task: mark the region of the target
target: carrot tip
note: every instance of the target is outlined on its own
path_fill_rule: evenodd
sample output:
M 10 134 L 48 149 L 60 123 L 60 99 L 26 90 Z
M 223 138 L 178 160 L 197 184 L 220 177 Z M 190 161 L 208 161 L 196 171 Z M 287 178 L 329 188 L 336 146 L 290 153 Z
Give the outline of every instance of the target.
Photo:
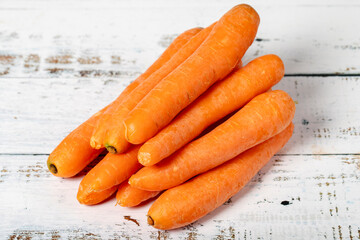
M 151 216 L 147 215 L 147 221 L 149 225 L 153 226 L 154 225 L 154 221 Z
M 98 142 L 93 135 L 90 140 L 90 146 L 95 149 L 99 149 L 103 148 L 102 144 L 98 143 Z
M 108 151 L 109 152 L 113 154 L 116 154 L 117 152 L 116 148 L 110 145 L 106 144 L 105 145 L 105 146 Z
M 96 143 L 94 137 L 92 136 L 90 140 L 90 145 L 93 149 L 94 148 L 96 147 Z
M 151 161 L 151 157 L 150 153 L 144 152 L 139 151 L 138 156 L 138 161 L 144 166 L 148 166 L 150 161 Z
M 50 164 L 48 167 L 50 172 L 54 173 L 52 174 L 57 174 L 58 171 L 55 165 L 54 164 Z

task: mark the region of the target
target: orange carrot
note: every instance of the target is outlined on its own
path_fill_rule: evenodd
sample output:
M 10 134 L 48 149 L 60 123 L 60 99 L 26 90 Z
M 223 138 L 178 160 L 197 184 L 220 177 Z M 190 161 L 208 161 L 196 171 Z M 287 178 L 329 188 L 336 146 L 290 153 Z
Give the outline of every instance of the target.
M 244 187 L 251 179 L 271 158 L 271 157 L 283 147 L 291 137 L 293 130 L 292 122 L 287 128 L 280 133 L 266 141 L 250 149 L 227 162 L 209 171 L 198 176 L 183 184 L 166 191 L 158 198 L 150 208 L 148 212 L 148 223 L 159 229 L 172 229 L 184 226 L 193 222 L 199 219 L 220 206 Z
M 232 112 L 241 107 L 247 102 L 256 96 L 266 91 L 281 80 L 284 75 L 284 65 L 280 58 L 275 55 L 265 55 L 254 60 L 242 68 L 235 71 L 223 81 L 217 83 L 190 105 L 167 126 L 151 139 L 149 140 L 140 148 L 138 158 L 140 163 L 145 166 L 150 166 L 155 164 L 172 154 L 197 136 L 210 125 Z
M 189 30 L 188 30 L 178 36 L 163 53 L 149 68 L 134 81 L 123 91 L 117 99 L 115 104 L 114 104 L 105 111 L 97 125 L 96 131 L 93 129 L 93 134 L 90 141 L 90 145 L 95 149 L 99 149 L 104 147 L 103 143 L 104 131 L 106 131 L 100 128 L 104 119 L 110 118 L 112 114 L 122 103 L 125 98 L 137 87 L 148 78 L 151 74 L 155 72 L 159 69 L 175 55 L 178 50 L 182 48 L 192 37 L 202 30 L 202 28 L 194 28 Z
M 99 155 L 105 149 L 99 149 L 97 150 L 90 147 L 89 143 L 92 132 L 95 125 L 99 118 L 106 108 L 104 108 L 79 126 L 74 130 L 66 137 L 62 141 L 53 151 L 49 156 L 47 161 L 47 165 L 51 173 L 56 176 L 61 177 L 71 177 L 77 174 Z
M 111 196 L 116 192 L 118 186 L 116 185 L 102 191 L 94 191 L 91 186 L 92 182 L 92 178 L 94 178 L 93 172 L 95 171 L 90 170 L 85 176 L 80 183 L 77 195 L 77 200 L 78 198 L 79 203 L 86 205 L 94 205 L 99 203 L 107 199 Z
M 89 205 L 94 205 L 104 201 L 110 197 L 116 192 L 117 188 L 117 186 L 114 186 L 110 188 L 103 191 L 97 191 L 99 192 L 91 191 L 90 190 L 90 189 L 86 187 L 83 189 L 78 191 L 77 198 L 80 204 Z
M 259 17 L 255 10 L 248 5 L 242 4 L 235 7 L 228 12 L 217 22 L 209 36 L 195 52 L 181 65 L 161 81 L 131 112 L 124 122 L 126 130 L 126 138 L 130 143 L 139 144 L 144 142 L 152 137 L 160 130 L 164 127 L 183 109 L 209 88 L 214 83 L 229 74 L 239 61 L 254 40 L 257 30 L 259 22 Z
M 223 163 L 244 151 L 266 140 L 280 132 L 288 126 L 293 118 L 295 110 L 295 104 L 288 94 L 280 90 L 259 94 L 240 110 L 225 122 L 204 136 L 194 141 L 172 155 L 158 164 L 150 167 L 145 167 L 140 170 L 130 178 L 129 183 L 134 187 L 145 190 L 154 191 L 158 191 L 171 188 L 180 184 L 196 175 L 211 169 Z
M 143 202 L 156 196 L 161 192 L 159 191 L 147 191 L 138 189 L 130 186 L 127 182 L 123 182 L 123 183 L 119 185 L 118 190 L 116 195 L 117 203 L 118 204 L 123 207 L 133 207 L 138 205 Z
M 132 146 L 128 152 L 121 154 L 107 154 L 95 167 L 91 169 L 85 177 L 82 184 L 85 184 L 90 190 L 97 191 L 102 191 L 110 188 L 121 183 L 129 178 L 133 174 L 137 171 L 142 167 L 137 160 L 137 156 L 140 146 Z
M 128 153 L 120 154 L 116 155 L 112 154 L 108 154 L 93 168 L 87 173 L 80 183 L 77 195 L 77 199 L 81 204 L 90 205 L 96 204 L 103 201 L 112 195 L 117 189 L 119 184 L 126 180 L 142 166 L 137 162 L 137 153 L 140 146 L 133 146 Z
M 129 145 L 125 138 L 125 128 L 122 123 L 124 119 L 128 114 L 148 92 L 166 76 L 184 61 L 193 53 L 209 34 L 213 25 L 201 31 L 186 43 L 171 59 L 158 70 L 155 72 L 144 81 L 123 101 L 121 105 L 118 105 L 116 109 L 112 111 L 108 114 L 104 114 L 99 121 L 92 138 L 99 138 L 103 139 L 103 145 L 112 153 L 120 153 L 126 151 Z
M 91 148 L 89 144 L 90 140 L 96 124 L 102 114 L 117 105 L 121 104 L 125 97 L 151 74 L 162 66 L 167 61 L 193 36 L 201 30 L 201 28 L 195 28 L 187 31 L 177 37 L 164 53 L 160 57 L 147 71 L 129 85 L 116 100 L 107 107 L 103 109 L 94 115 L 69 134 L 55 149 L 50 155 L 47 162 L 48 168 L 53 175 L 60 177 L 71 177 L 75 175 L 99 155 L 103 150 L 100 145 L 98 150 Z

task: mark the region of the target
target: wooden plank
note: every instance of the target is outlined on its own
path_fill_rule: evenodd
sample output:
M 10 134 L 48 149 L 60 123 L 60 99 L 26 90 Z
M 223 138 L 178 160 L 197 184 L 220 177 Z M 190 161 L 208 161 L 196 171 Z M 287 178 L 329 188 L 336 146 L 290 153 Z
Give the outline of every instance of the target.
M 360 224 L 360 192 L 358 187 L 360 183 L 360 155 L 320 156 L 275 156 L 268 165 L 256 175 L 244 189 L 225 204 L 212 213 L 188 227 L 173 231 L 158 231 L 147 225 L 145 216 L 150 202 L 138 208 L 123 208 L 116 206 L 114 198 L 100 205 L 90 207 L 79 205 L 75 197 L 81 176 L 71 179 L 54 178 L 46 169 L 46 156 L 14 156 L 0 155 L 0 210 L 1 214 L 0 235 L 5 238 L 14 239 L 65 239 L 69 238 L 110 239 L 267 239 L 303 239 L 359 239 Z M 125 215 L 137 220 L 140 226 L 131 221 L 124 220 Z
M 53 8 L 65 9 L 104 9 L 117 8 L 146 7 L 170 8 L 174 8 L 174 6 L 188 7 L 192 8 L 193 7 L 221 7 L 226 4 L 233 5 L 239 4 L 239 1 L 233 0 L 229 0 L 225 2 L 218 0 L 199 0 L 195 1 L 187 0 L 171 0 L 167 1 L 161 0 L 154 0 L 150 2 L 146 0 L 122 0 L 118 1 L 114 0 L 110 0 L 100 3 L 96 0 L 87 0 L 86 3 L 82 0 L 65 0 L 61 1 L 53 0 L 33 0 L 31 4 L 26 0 L 2 0 L 0 3 L 0 9 L 12 10 L 23 9 L 31 10 L 32 9 L 41 9 L 45 10 Z M 257 0 L 255 4 L 262 6 L 306 6 L 310 7 L 325 6 L 329 7 L 336 6 L 360 6 L 359 2 L 355 0 L 337 1 L 339 0 L 307 0 L 297 1 L 277 0 L 270 3 L 266 0 Z M 254 4 L 254 1 L 249 0 L 245 0 L 240 3 Z
M 151 63 L 180 32 L 195 26 L 207 26 L 239 1 L 201 0 L 196 1 L 178 0 L 134 0 L 110 1 L 2 0 L 0 6 L 0 220 L 0 238 L 12 239 L 285 239 L 334 239 L 360 239 L 360 188 L 360 119 L 359 93 L 360 32 L 353 29 L 359 19 L 360 2 L 356 0 L 339 1 L 335 0 L 271 1 L 243 1 L 252 4 L 260 14 L 261 20 L 258 37 L 243 59 L 245 63 L 258 56 L 270 53 L 278 54 L 285 62 L 287 75 L 294 75 L 285 78 L 275 89 L 284 89 L 294 98 L 297 107 L 294 136 L 281 152 L 238 194 L 218 209 L 196 223 L 176 231 L 157 231 L 147 225 L 145 216 L 150 203 L 134 209 L 116 207 L 114 198 L 98 206 L 88 207 L 78 204 L 75 197 L 78 185 L 84 173 L 72 179 L 54 178 L 47 170 L 45 162 L 49 153 L 70 131 L 96 111 L 108 103 Z M 336 74 L 352 75 L 352 77 L 323 77 Z M 123 218 L 126 216 L 136 219 L 140 226 Z M 298 75 L 316 75 L 320 76 L 302 77 Z
M 1 1 L 0 10 L 0 76 L 28 78 L 59 77 L 65 78 L 80 77 L 103 77 L 120 78 L 124 76 L 134 76 L 144 71 L 165 48 L 174 37 L 186 29 L 197 26 L 208 26 L 239 1 L 202 0 L 198 2 L 181 0 L 169 1 L 160 0 L 150 3 L 146 1 L 109 1 L 105 3 L 97 1 L 45 1 L 37 0 L 30 3 L 26 1 Z M 282 57 L 287 67 L 287 74 L 319 73 L 334 74 L 360 74 L 359 62 L 360 58 L 360 31 L 354 31 L 353 23 L 360 21 L 358 1 L 316 1 L 295 2 L 281 1 L 277 3 L 261 1 L 255 3 L 248 1 L 257 9 L 261 17 L 261 23 L 257 39 L 246 55 L 245 61 L 266 53 L 275 53 Z
M 111 79 L 21 79 L 3 78 L 0 82 L 0 100 L 1 104 L 0 113 L 0 153 L 22 154 L 41 153 L 47 154 L 74 128 L 117 96 L 132 79 L 123 77 Z M 286 152 L 290 154 L 334 154 L 359 153 L 360 139 L 360 110 L 359 99 L 360 84 L 359 77 L 285 77 L 275 89 L 282 89 L 288 92 L 296 102 L 295 129 L 294 135 L 290 143 L 286 148 Z

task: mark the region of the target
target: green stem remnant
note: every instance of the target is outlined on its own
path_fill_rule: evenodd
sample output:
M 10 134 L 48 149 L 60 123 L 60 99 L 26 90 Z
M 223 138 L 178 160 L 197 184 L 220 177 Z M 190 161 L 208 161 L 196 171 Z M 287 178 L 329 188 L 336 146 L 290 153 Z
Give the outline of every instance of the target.
M 116 148 L 110 145 L 106 144 L 105 145 L 105 146 L 108 151 L 109 152 L 113 154 L 116 154 L 117 152 Z

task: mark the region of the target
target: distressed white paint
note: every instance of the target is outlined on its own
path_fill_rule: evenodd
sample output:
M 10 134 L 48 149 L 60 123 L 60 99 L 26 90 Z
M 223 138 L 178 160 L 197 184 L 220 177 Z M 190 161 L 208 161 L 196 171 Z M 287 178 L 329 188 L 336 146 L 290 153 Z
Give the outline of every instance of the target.
M 75 197 L 80 177 L 72 179 L 61 179 L 53 177 L 47 170 L 45 162 L 46 156 L 10 156 L 2 155 L 0 159 L 0 210 L 2 217 L 0 224 L 1 235 L 5 237 L 25 233 L 31 236 L 49 238 L 53 234 L 62 239 L 76 237 L 92 237 L 96 239 L 118 238 L 123 239 L 157 239 L 158 235 L 172 239 L 196 239 L 246 239 L 341 239 L 358 238 L 360 215 L 360 192 L 358 187 L 360 182 L 360 156 L 277 156 L 238 194 L 228 203 L 192 225 L 175 231 L 160 232 L 147 225 L 145 216 L 150 203 L 140 207 L 131 209 L 115 206 L 115 198 L 101 205 L 89 207 L 80 205 Z M 139 222 L 140 227 L 133 222 L 124 220 L 124 216 L 130 216 Z M 281 201 L 289 201 L 290 205 L 282 205 Z
M 74 128 L 108 103 L 118 95 L 131 78 L 106 79 L 22 79 L 3 78 L 0 82 L 0 98 L 1 106 L 0 115 L 2 122 L 0 126 L 0 153 L 50 153 L 55 146 Z M 273 89 L 282 89 L 288 92 L 296 102 L 297 109 L 294 121 L 295 125 L 295 132 L 290 144 L 283 151 L 291 154 L 352 153 L 360 153 L 360 104 L 354 104 L 360 102 L 360 77 L 286 77 Z
M 171 1 L 159 0 L 154 1 L 136 0 L 110 1 L 1 0 L 0 6 L 0 239 L 8 239 L 226 239 L 360 239 L 360 146 L 360 77 L 285 77 L 275 89 L 287 90 L 296 102 L 295 131 L 292 139 L 278 155 L 238 194 L 228 203 L 191 226 L 173 231 L 159 231 L 147 226 L 145 217 L 149 204 L 133 209 L 114 207 L 114 198 L 101 205 L 90 207 L 78 205 L 75 196 L 81 176 L 71 179 L 58 179 L 48 173 L 45 163 L 47 156 L 65 135 L 96 111 L 108 103 L 158 56 L 175 36 L 188 28 L 208 25 L 239 1 L 210 0 L 191 1 L 175 0 Z M 287 74 L 360 74 L 360 32 L 355 29 L 360 19 L 360 4 L 357 0 L 339 1 L 335 0 L 273 1 L 246 1 L 254 6 L 261 16 L 258 38 L 245 56 L 244 61 L 269 53 L 279 54 L 285 62 Z M 129 221 L 124 220 L 124 216 L 130 216 L 139 221 L 140 227 Z M 281 201 L 289 201 L 290 205 L 282 206 Z
M 185 1 L 180 0 L 170 1 L 89 1 L 38 1 L 4 1 L 0 7 L 0 59 L 0 74 L 9 77 L 64 77 L 93 76 L 116 77 L 123 75 L 135 75 L 144 70 L 161 53 L 172 38 L 186 29 L 198 26 L 208 26 L 239 1 Z M 258 39 L 249 50 L 245 60 L 269 53 L 274 53 L 282 57 L 287 67 L 286 73 L 360 73 L 360 33 L 354 24 L 360 21 L 360 4 L 356 1 L 319 1 L 311 6 L 311 1 L 292 3 L 281 1 L 277 4 L 264 0 L 262 1 L 250 1 L 262 17 L 258 33 Z M 55 56 L 58 57 L 67 56 L 66 64 L 57 64 L 50 60 Z M 96 64 L 81 64 L 83 59 L 91 59 L 96 57 Z M 8 55 L 12 59 L 3 59 Z M 39 59 L 34 62 L 34 56 Z

